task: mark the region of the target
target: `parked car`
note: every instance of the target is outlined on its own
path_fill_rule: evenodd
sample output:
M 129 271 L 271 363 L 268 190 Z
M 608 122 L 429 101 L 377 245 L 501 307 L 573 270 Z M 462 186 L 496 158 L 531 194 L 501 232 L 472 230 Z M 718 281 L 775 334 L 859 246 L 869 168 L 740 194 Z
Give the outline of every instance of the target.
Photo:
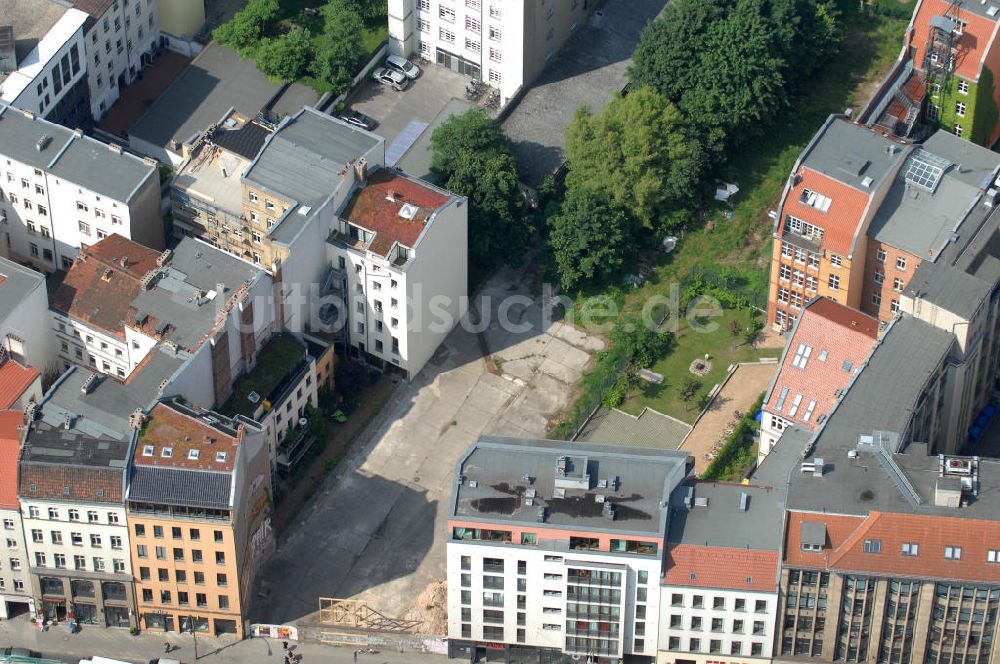
M 420 76 L 421 70 L 419 67 L 407 59 L 397 55 L 391 55 L 385 60 L 386 67 L 400 72 L 410 79 L 415 79 Z
M 41 656 L 39 652 L 30 650 L 31 649 L 16 647 L 9 647 L 0 649 L 0 653 L 4 656 L 12 656 L 28 658 L 40 658 Z
M 403 74 L 396 70 L 384 68 L 379 68 L 374 71 L 373 76 L 374 80 L 384 85 L 400 91 L 404 90 L 410 85 L 410 80 Z
M 369 131 L 373 131 L 378 126 L 378 122 L 374 119 L 358 111 L 350 111 L 345 115 L 341 116 L 341 120 L 349 124 Z

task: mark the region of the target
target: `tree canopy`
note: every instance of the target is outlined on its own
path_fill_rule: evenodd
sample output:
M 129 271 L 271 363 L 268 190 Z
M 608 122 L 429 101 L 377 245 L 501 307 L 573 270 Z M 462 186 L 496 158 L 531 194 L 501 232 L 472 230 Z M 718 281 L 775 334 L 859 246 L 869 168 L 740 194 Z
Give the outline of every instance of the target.
M 260 71 L 273 80 L 284 82 L 291 82 L 296 80 L 304 74 L 309 63 L 309 55 L 311 47 L 311 39 L 308 31 L 304 28 L 296 26 L 284 35 L 276 39 L 268 39 L 261 44 L 257 58 L 257 64 Z
M 637 225 L 631 214 L 612 203 L 606 194 L 585 189 L 570 189 L 559 211 L 549 219 L 549 246 L 553 254 L 562 289 L 569 291 L 587 283 L 602 283 L 621 275 L 626 266 L 635 258 L 637 247 L 633 240 Z
M 500 264 L 516 262 L 521 259 L 534 230 L 520 189 L 516 163 L 509 142 L 500 129 L 498 123 L 480 109 L 473 109 L 461 115 L 450 118 L 436 129 L 431 137 L 433 178 L 450 191 L 469 198 L 468 258 L 471 272 L 481 274 Z
M 579 110 L 567 131 L 565 152 L 570 165 L 566 182 L 569 189 L 584 189 L 604 193 L 612 203 L 631 214 L 645 226 L 654 228 L 670 210 L 696 199 L 705 163 L 703 151 L 676 107 L 647 86 L 617 98 L 600 114 L 594 116 L 585 108 Z

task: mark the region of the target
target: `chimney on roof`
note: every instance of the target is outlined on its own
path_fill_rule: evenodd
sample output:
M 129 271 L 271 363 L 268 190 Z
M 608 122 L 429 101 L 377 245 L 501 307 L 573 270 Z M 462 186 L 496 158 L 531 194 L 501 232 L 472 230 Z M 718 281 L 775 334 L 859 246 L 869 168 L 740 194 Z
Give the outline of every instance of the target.
M 387 194 L 386 199 L 387 200 L 394 203 L 397 202 L 396 193 L 393 189 L 389 189 Z
M 129 415 L 129 425 L 134 430 L 140 429 L 145 424 L 146 418 L 141 408 L 137 408 Z
M 355 181 L 364 187 L 367 183 L 367 162 L 366 158 L 362 157 L 354 164 Z
M 123 256 L 120 260 L 120 264 L 122 268 L 127 268 L 129 264 L 129 261 L 127 256 Z
M 63 419 L 63 428 L 67 430 L 71 429 L 73 424 L 74 418 L 72 414 L 66 413 Z

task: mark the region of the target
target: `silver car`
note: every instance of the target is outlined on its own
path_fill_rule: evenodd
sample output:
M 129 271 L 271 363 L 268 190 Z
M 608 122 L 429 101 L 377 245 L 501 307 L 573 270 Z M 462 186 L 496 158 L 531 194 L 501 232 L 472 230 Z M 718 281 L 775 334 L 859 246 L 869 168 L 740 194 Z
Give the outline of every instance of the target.
M 421 73 L 421 69 L 416 65 L 407 59 L 397 55 L 391 55 L 387 57 L 385 64 L 387 68 L 393 69 L 403 74 L 408 78 L 412 80 L 418 78 Z
M 404 90 L 409 86 L 410 82 L 401 72 L 386 68 L 379 68 L 374 71 L 373 76 L 374 80 L 384 85 L 400 91 Z

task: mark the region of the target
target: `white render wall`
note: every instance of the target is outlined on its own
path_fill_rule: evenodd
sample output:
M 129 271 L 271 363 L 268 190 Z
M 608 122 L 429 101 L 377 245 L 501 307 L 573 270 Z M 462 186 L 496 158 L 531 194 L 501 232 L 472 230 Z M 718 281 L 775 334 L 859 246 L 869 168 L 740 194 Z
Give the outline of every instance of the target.
M 126 378 L 142 358 L 132 361 L 131 343 L 79 320 L 52 310 L 52 319 L 57 341 L 59 357 L 64 366 L 77 365 L 122 379 Z
M 0 99 L 22 109 L 45 115 L 49 113 L 77 82 L 86 76 L 85 49 L 82 28 L 89 15 L 77 9 L 68 9 L 19 65 L 19 69 L 9 75 L 0 89 Z M 72 74 L 68 82 L 63 84 L 58 94 L 51 80 L 53 66 L 67 56 L 75 45 L 80 64 L 78 71 Z
M 0 343 L 9 348 L 13 343 L 10 338 L 20 339 L 24 362 L 42 372 L 58 368 L 57 349 L 51 330 L 47 292 L 44 280 L 40 280 L 35 288 L 29 293 L 10 311 L 0 312 Z M 0 275 L 12 271 L 24 272 L 31 269 L 19 265 L 13 264 L 0 258 Z
M 660 602 L 658 660 L 660 664 L 692 660 L 701 664 L 722 659 L 734 663 L 771 661 L 777 611 L 777 593 L 767 593 L 664 585 L 660 587 Z M 712 618 L 722 618 L 724 627 L 718 631 L 712 631 Z M 761 644 L 760 656 L 751 656 L 751 644 Z M 719 640 L 720 652 L 710 653 L 712 640 Z M 670 650 L 670 637 L 679 639 L 678 650 Z M 699 650 L 690 650 L 691 639 L 700 639 Z M 736 611 L 737 598 L 745 600 L 745 610 Z M 692 629 L 692 618 L 701 618 L 701 628 Z M 765 603 L 764 612 L 755 611 L 758 600 Z M 734 622 L 743 620 L 742 632 L 735 631 Z M 754 634 L 755 623 L 762 623 L 762 633 Z M 732 646 L 735 642 L 740 645 L 739 655 L 733 654 Z M 673 616 L 679 618 L 680 626 L 670 627 Z M 695 597 L 701 597 L 702 608 L 695 608 Z M 714 608 L 717 597 L 723 601 L 723 608 Z M 674 595 L 681 595 L 680 605 L 675 605 Z
M 110 575 L 115 574 L 114 561 L 120 561 L 123 569 L 119 574 L 131 574 L 131 565 L 128 532 L 124 507 L 112 504 L 43 500 L 38 500 L 21 497 L 21 510 L 27 553 L 27 561 L 32 568 L 36 568 L 36 553 L 45 554 L 45 566 L 39 570 L 55 569 L 55 554 L 63 554 L 66 559 L 66 570 L 74 570 L 74 555 L 84 555 L 86 560 L 85 570 L 89 572 L 102 572 Z M 79 533 L 82 537 L 83 546 L 75 546 L 72 542 L 72 533 Z M 103 559 L 105 568 L 101 570 L 95 569 L 94 557 Z M 33 535 L 34 530 L 42 531 L 42 542 L 35 542 Z M 53 543 L 53 532 L 61 533 L 62 544 Z M 91 535 L 100 536 L 100 546 L 92 546 Z M 121 539 L 121 547 L 113 547 L 111 540 L 113 536 Z M 48 515 L 50 507 L 56 509 L 57 519 L 50 519 Z M 69 519 L 71 509 L 79 513 L 79 520 Z M 97 519 L 94 523 L 87 519 L 91 511 L 96 512 Z M 34 517 L 32 508 L 37 509 L 38 515 Z
M 656 652 L 657 624 L 660 612 L 661 597 L 658 588 L 661 567 L 660 556 L 644 556 L 582 551 L 562 551 L 515 545 L 495 545 L 479 542 L 449 541 L 447 545 L 448 593 L 448 637 L 455 640 L 498 641 L 513 644 L 564 650 L 567 618 L 567 571 L 569 566 L 607 565 L 604 569 L 624 573 L 619 621 L 622 654 L 634 653 L 654 656 Z M 483 638 L 484 593 L 503 592 L 503 609 L 484 608 L 504 611 L 504 639 Z M 499 558 L 504 560 L 504 591 L 483 588 L 483 558 Z M 462 590 L 471 591 L 471 637 L 462 637 Z M 517 600 L 520 593 L 525 596 L 525 626 L 517 625 Z M 518 591 L 518 561 L 526 561 L 525 591 Z M 461 559 L 464 555 L 471 558 L 470 571 L 461 570 Z M 636 619 L 636 605 L 645 606 L 645 620 Z M 471 586 L 462 588 L 462 574 L 471 574 Z M 526 630 L 523 644 L 516 641 L 518 628 Z M 644 635 L 635 635 L 635 624 L 642 622 Z M 645 589 L 646 601 L 638 601 L 638 589 Z M 646 573 L 646 583 L 638 584 L 639 571 Z M 641 651 L 634 648 L 637 638 L 644 642 Z
M 0 509 L 0 535 L 3 539 L 0 543 L 3 554 L 0 560 L 0 618 L 4 619 L 8 617 L 7 602 L 28 603 L 30 612 L 34 610 L 34 603 L 32 599 L 29 566 L 29 558 L 25 544 L 20 511 L 12 509 Z
M 785 428 L 790 427 L 790 422 L 766 410 L 762 411 L 762 417 L 759 448 L 757 460 L 758 464 L 763 461 L 783 434 Z
M 141 57 L 143 53 L 150 52 L 159 40 L 158 0 L 115 0 L 103 16 L 97 18 L 85 36 L 88 80 L 91 100 L 91 112 L 95 120 L 100 120 L 120 95 L 120 82 L 131 83 L 141 69 Z

